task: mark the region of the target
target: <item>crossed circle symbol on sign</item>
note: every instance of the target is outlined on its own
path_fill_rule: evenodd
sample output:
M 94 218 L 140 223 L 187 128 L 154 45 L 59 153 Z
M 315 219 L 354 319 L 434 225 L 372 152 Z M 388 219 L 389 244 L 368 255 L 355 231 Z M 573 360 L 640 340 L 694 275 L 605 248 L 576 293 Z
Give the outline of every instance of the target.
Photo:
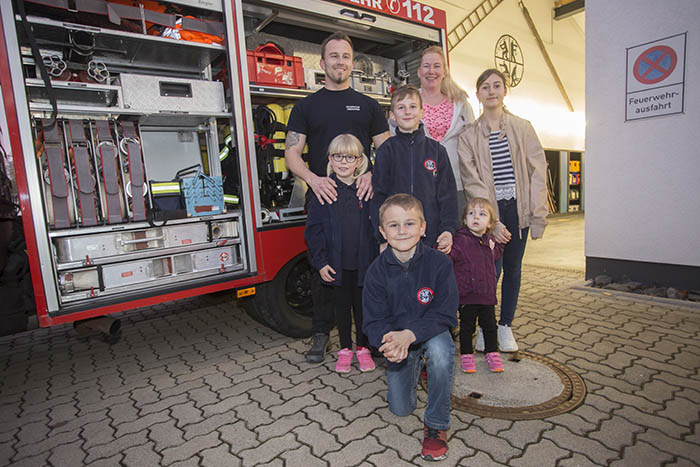
M 667 78 L 675 69 L 677 62 L 677 54 L 672 48 L 664 45 L 660 45 L 648 49 L 642 53 L 640 55 L 635 62 L 633 68 L 633 72 L 636 79 L 643 84 L 655 84 Z

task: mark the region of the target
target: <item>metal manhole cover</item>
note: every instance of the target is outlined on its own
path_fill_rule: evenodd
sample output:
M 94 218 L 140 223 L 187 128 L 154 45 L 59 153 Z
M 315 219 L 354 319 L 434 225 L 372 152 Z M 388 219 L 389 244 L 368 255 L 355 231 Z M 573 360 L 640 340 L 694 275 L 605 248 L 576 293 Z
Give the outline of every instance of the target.
M 522 420 L 541 419 L 568 412 L 575 409 L 583 403 L 586 393 L 586 387 L 582 378 L 568 367 L 549 358 L 521 350 L 513 354 L 502 354 L 505 368 L 504 373 L 491 373 L 482 354 L 476 354 L 477 374 L 464 374 L 458 366 L 455 373 L 452 401 L 452 407 L 475 415 L 493 418 L 512 420 Z

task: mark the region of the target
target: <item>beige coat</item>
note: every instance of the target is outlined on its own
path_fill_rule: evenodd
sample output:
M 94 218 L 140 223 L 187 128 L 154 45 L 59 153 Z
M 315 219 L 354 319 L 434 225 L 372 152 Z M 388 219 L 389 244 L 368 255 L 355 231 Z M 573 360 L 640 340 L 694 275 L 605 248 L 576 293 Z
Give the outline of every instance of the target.
M 544 151 L 530 122 L 509 113 L 504 113 L 501 122 L 501 133 L 498 138 L 507 137 L 515 175 L 517 207 L 520 229 L 530 228 L 531 238 L 536 239 L 542 237 L 547 221 L 546 161 Z M 489 145 L 489 127 L 483 116 L 466 127 L 460 136 L 458 146 L 461 179 L 467 198 L 480 197 L 489 199 L 498 213 L 498 207 L 495 197 L 492 160 Z M 504 226 L 499 223 L 497 231 Z

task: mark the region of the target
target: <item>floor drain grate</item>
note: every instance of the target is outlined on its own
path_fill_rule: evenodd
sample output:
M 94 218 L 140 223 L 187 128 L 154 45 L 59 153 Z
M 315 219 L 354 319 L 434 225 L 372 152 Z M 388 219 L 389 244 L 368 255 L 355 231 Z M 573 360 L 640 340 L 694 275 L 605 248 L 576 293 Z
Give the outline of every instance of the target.
M 512 366 L 506 365 L 506 372 L 495 374 L 479 371 L 483 386 L 489 388 L 488 392 L 463 386 L 475 386 L 477 381 L 473 376 L 456 375 L 456 383 L 464 387 L 453 390 L 452 403 L 453 408 L 472 414 L 486 417 L 510 420 L 524 420 L 541 419 L 572 411 L 583 403 L 586 395 L 586 387 L 582 377 L 566 366 L 547 357 L 524 351 L 513 353 L 507 360 Z M 529 367 L 538 367 L 539 372 L 550 373 L 543 376 L 537 374 L 527 375 L 527 384 L 523 384 L 524 389 L 540 393 L 545 393 L 543 385 L 547 384 L 552 391 L 551 382 L 561 380 L 561 393 L 543 402 L 514 406 L 511 401 L 504 401 L 500 396 L 499 391 L 503 391 L 507 380 L 497 379 L 511 370 L 514 378 L 520 369 Z M 558 391 L 559 387 L 557 383 L 554 389 Z

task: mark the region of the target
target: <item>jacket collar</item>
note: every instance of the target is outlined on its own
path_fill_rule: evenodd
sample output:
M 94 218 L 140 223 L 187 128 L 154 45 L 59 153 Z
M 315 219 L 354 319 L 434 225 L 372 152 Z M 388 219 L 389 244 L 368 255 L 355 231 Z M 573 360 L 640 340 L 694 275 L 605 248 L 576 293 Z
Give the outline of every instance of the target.
M 403 140 L 408 140 L 410 139 L 416 143 L 419 143 L 424 141 L 426 137 L 426 132 L 423 122 L 420 122 L 418 128 L 411 133 L 403 133 L 400 129 L 396 128 L 396 136 Z
M 482 240 L 488 238 L 488 236 L 485 232 L 482 236 L 478 236 L 471 232 L 468 227 L 464 226 L 462 227 L 461 227 L 456 231 L 456 235 L 464 236 L 470 238 L 474 238 L 480 240 Z
M 487 122 L 483 114 L 475 122 L 484 137 L 488 137 L 491 131 Z M 509 122 L 509 116 L 508 112 L 504 110 L 500 122 L 500 128 L 499 139 L 502 139 L 506 132 L 506 128 Z
M 356 181 L 353 181 L 353 183 L 349 185 L 347 185 L 343 182 L 339 180 L 336 173 L 332 173 L 329 175 L 329 179 L 330 178 L 336 182 L 337 187 L 342 188 L 346 188 L 350 189 L 350 188 L 354 191 L 356 191 Z
M 386 262 L 391 265 L 395 265 L 401 267 L 402 263 L 398 260 L 390 246 L 387 246 L 387 249 L 381 254 L 386 255 Z M 417 243 L 416 249 L 413 256 L 409 261 L 408 267 L 411 268 L 411 266 L 423 256 L 424 252 L 424 247 L 422 240 Z

